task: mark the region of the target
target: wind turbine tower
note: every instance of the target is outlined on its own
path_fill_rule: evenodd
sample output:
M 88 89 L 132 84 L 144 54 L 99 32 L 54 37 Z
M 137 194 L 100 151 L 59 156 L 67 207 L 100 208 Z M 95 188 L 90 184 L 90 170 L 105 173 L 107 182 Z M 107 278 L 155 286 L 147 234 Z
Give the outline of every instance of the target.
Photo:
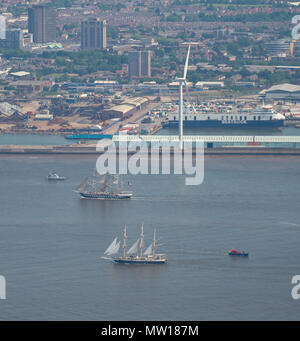
M 184 68 L 183 77 L 181 78 L 176 78 L 176 79 L 179 83 L 179 149 L 182 150 L 183 146 L 183 85 L 185 85 L 187 87 L 186 77 L 188 66 L 190 51 L 191 45 L 189 44 Z

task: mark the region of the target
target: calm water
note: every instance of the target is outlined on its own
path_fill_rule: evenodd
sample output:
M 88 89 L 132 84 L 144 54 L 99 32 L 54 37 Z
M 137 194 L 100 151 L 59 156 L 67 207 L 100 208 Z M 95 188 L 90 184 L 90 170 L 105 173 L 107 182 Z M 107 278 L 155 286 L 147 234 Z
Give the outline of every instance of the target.
M 7 320 L 246 320 L 300 320 L 300 302 L 291 299 L 291 276 L 300 273 L 300 239 L 299 180 L 300 158 L 235 158 L 225 157 L 207 158 L 205 164 L 205 182 L 199 187 L 185 186 L 183 176 L 131 176 L 135 198 L 130 201 L 118 201 L 82 200 L 72 191 L 95 166 L 95 157 L 0 157 L 1 214 L 0 227 L 0 274 L 6 276 L 7 288 L 7 300 L 0 300 L 0 320 Z M 137 239 L 142 221 L 145 225 L 145 238 L 150 241 L 154 228 L 158 229 L 162 252 L 166 252 L 169 261 L 167 265 L 155 266 L 128 266 L 116 265 L 101 259 L 103 252 L 116 235 L 121 236 L 123 224 L 127 223 L 129 244 Z M 51 168 L 68 177 L 66 181 L 58 183 L 49 183 L 44 179 Z M 231 258 L 224 253 L 232 248 L 250 251 L 249 259 Z
M 0 134 L 0 145 L 63 145 L 72 143 L 71 141 L 64 138 L 64 136 L 54 135 L 50 135 L 28 134 Z

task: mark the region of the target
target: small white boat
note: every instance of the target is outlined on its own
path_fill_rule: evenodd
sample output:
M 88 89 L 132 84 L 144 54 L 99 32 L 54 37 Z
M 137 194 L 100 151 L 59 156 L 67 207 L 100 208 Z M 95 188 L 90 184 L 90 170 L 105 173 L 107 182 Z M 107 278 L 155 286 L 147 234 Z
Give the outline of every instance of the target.
M 58 174 L 54 172 L 50 172 L 47 177 L 47 180 L 55 180 L 59 181 L 64 180 L 67 178 L 65 177 L 59 176 Z

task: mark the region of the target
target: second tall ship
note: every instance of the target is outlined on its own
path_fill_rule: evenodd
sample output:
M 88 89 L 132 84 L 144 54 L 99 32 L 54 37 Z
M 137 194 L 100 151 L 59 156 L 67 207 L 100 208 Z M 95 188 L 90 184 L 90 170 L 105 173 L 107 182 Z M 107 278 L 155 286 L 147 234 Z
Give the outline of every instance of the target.
M 124 191 L 123 188 L 122 180 L 119 175 L 109 175 L 111 174 L 99 175 L 95 170 L 93 177 L 87 178 L 76 188 L 75 192 L 80 194 L 81 198 L 88 199 L 102 199 L 119 200 L 130 199 L 132 196 L 132 192 Z

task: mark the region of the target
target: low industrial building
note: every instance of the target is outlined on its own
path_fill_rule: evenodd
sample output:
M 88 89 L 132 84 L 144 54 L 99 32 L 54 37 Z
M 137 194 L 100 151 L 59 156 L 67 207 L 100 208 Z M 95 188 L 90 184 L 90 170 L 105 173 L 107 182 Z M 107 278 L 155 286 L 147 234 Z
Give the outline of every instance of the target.
M 266 46 L 268 54 L 272 56 L 280 56 L 284 57 L 292 54 L 291 51 L 292 46 L 291 43 L 290 39 L 280 39 L 278 40 L 266 43 Z
M 103 93 L 105 89 L 110 89 L 115 87 L 119 85 L 117 81 L 96 81 L 93 83 L 64 83 L 63 88 L 71 92 L 82 93 Z
M 127 105 L 131 105 L 135 106 L 136 109 L 139 110 L 143 108 L 149 103 L 149 99 L 144 97 L 134 97 L 136 98 L 131 98 L 127 99 L 121 103 Z
M 201 89 L 208 88 L 217 88 L 224 87 L 224 82 L 216 81 L 217 82 L 209 81 L 200 81 L 195 84 L 195 88 L 203 88 Z
M 49 81 L 28 80 L 17 80 L 19 81 L 14 81 L 10 82 L 10 86 L 12 86 L 16 89 L 19 94 L 26 94 L 34 92 L 39 92 L 44 90 L 44 88 L 53 86 L 53 82 Z
M 16 80 L 20 79 L 25 80 L 23 79 L 28 79 L 30 76 L 30 72 L 24 71 L 18 71 L 16 72 L 11 72 L 10 75 L 11 76 L 15 78 Z
M 110 108 L 103 111 L 101 117 L 101 118 L 103 121 L 114 118 L 127 118 L 131 116 L 136 110 L 136 107 L 133 105 L 126 104 L 122 104 L 120 105 L 114 106 Z
M 42 110 L 34 116 L 34 120 L 39 120 L 48 121 L 53 119 L 53 114 L 50 113 L 49 110 Z
M 169 89 L 171 89 L 178 90 L 179 86 L 179 82 L 175 81 L 168 84 Z M 193 83 L 191 82 L 186 82 L 186 84 L 188 87 L 192 87 L 193 85 Z
M 34 116 L 34 120 L 47 121 L 48 121 L 53 119 L 53 115 L 51 114 L 37 114 Z
M 116 87 L 119 83 L 117 81 L 101 80 L 97 80 L 93 83 L 97 85 L 96 86 L 110 87 Z
M 140 110 L 146 107 L 149 102 L 149 99 L 145 97 L 137 97 L 133 98 L 128 98 L 124 100 L 120 104 L 104 110 L 103 111 L 101 116 L 102 120 L 106 120 L 114 118 L 127 118 L 131 116 L 138 110 Z
M 274 100 L 279 100 L 296 101 L 300 101 L 300 86 L 286 83 L 285 84 L 275 85 L 269 88 L 270 89 L 261 90 L 260 95 L 265 97 L 265 99 Z
M 11 103 L 5 102 L 1 102 L 0 105 L 0 121 L 5 122 L 13 122 L 25 119 L 26 115 L 24 115 L 24 114 L 19 106 L 10 104 Z
M 248 88 L 255 87 L 255 82 L 249 81 L 238 81 L 234 83 L 234 86 Z

